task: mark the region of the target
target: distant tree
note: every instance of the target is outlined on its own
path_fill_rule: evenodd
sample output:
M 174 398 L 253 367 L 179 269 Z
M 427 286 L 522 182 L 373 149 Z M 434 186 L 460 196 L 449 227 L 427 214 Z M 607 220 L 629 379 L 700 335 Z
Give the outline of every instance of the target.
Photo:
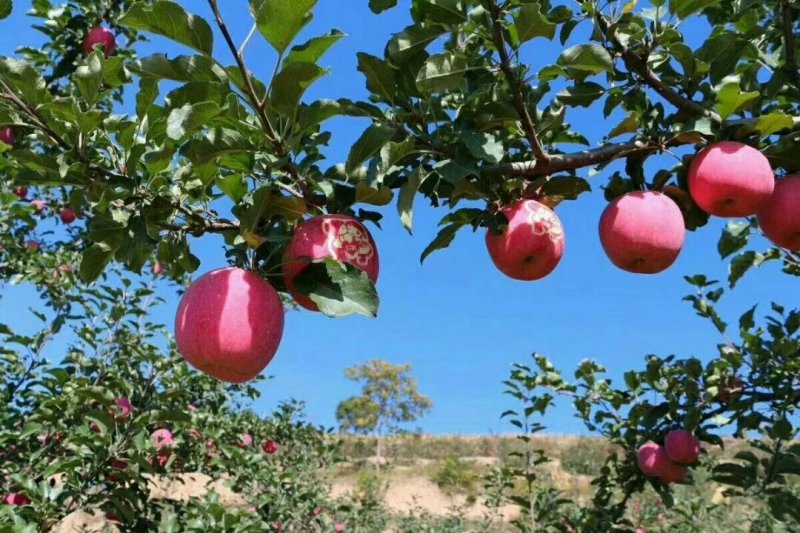
M 362 384 L 361 394 L 342 401 L 337 407 L 336 416 L 342 431 L 350 431 L 363 434 L 373 434 L 377 440 L 376 455 L 381 458 L 381 436 L 399 431 L 401 424 L 416 421 L 433 407 L 431 399 L 418 391 L 416 380 L 410 374 L 412 368 L 410 364 L 397 365 L 381 360 L 371 360 L 364 364 L 351 367 L 345 370 L 345 377 Z

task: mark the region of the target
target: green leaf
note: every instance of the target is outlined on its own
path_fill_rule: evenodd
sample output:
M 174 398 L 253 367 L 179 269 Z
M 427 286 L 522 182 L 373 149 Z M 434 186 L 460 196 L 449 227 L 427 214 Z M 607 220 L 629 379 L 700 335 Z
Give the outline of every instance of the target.
M 12 0 L 0 0 L 0 20 L 4 19 L 11 15 L 13 6 Z
M 101 58 L 102 52 L 94 52 L 88 56 L 86 62 L 75 70 L 74 79 L 76 85 L 83 99 L 89 104 L 94 105 L 103 82 L 103 64 Z
M 470 152 L 474 157 L 484 160 L 492 164 L 498 164 L 503 158 L 505 154 L 503 144 L 492 133 L 484 133 L 470 132 L 462 136 L 463 141 Z
M 202 102 L 195 104 L 187 104 L 179 108 L 173 109 L 168 116 L 166 133 L 172 140 L 181 140 L 189 136 L 200 129 L 207 127 L 210 121 L 221 114 L 222 110 L 219 105 L 213 102 Z
M 404 30 L 394 35 L 387 46 L 387 56 L 394 62 L 399 63 L 403 63 L 411 58 L 423 50 L 435 39 L 445 33 L 445 29 L 438 25 L 426 26 L 413 25 L 408 27 Z
M 711 83 L 716 85 L 727 76 L 733 73 L 737 64 L 749 42 L 739 35 L 729 31 L 725 31 L 716 34 L 706 41 L 697 52 L 697 58 L 709 64 L 709 72 Z
M 320 261 L 316 261 L 305 268 L 294 280 L 295 287 L 299 294 L 309 297 L 325 315 L 332 317 L 339 317 L 355 314 L 359 314 L 369 317 L 376 317 L 379 303 L 378 295 L 374 285 L 365 272 L 350 264 L 337 261 L 331 258 L 326 258 Z
M 430 22 L 439 23 L 447 25 L 456 25 L 467 21 L 468 17 L 463 0 L 415 0 L 412 4 L 412 17 L 415 22 Z
M 395 7 L 397 4 L 397 0 L 369 0 L 369 6 L 373 13 L 378 14 L 391 8 Z
M 0 79 L 15 89 L 25 103 L 30 106 L 35 106 L 52 101 L 52 96 L 48 89 L 44 79 L 39 71 L 27 62 L 5 57 L 0 57 Z
M 465 74 L 469 69 L 463 56 L 448 52 L 431 56 L 419 72 L 416 79 L 417 87 L 424 92 L 440 92 L 457 89 L 461 84 L 464 78 Z
M 302 45 L 293 47 L 283 62 L 283 68 L 292 63 L 317 63 L 328 50 L 331 47 L 342 38 L 347 35 L 338 29 L 333 29 L 327 34 L 313 38 Z
M 750 104 L 750 103 L 761 95 L 758 91 L 746 92 L 742 92 L 739 82 L 739 78 L 734 76 L 724 79 L 722 83 L 715 88 L 717 95 L 717 102 L 715 108 L 723 120 L 726 119 Z
M 346 164 L 345 169 L 347 173 L 353 172 L 362 164 L 380 151 L 385 144 L 394 137 L 397 131 L 394 127 L 373 124 L 369 126 L 351 148 Z
M 540 193 L 547 197 L 558 197 L 569 200 L 575 200 L 580 194 L 591 191 L 591 187 L 588 181 L 582 178 L 573 176 L 563 176 L 559 177 L 551 177 L 542 187 Z
M 282 55 L 297 35 L 313 18 L 312 10 L 316 4 L 316 0 L 250 0 L 250 8 L 256 22 L 257 28 L 267 41 Z
M 104 243 L 95 243 L 87 250 L 83 254 L 79 269 L 79 275 L 84 282 L 90 283 L 97 279 L 113 256 L 114 250 L 108 245 Z
M 382 206 L 391 203 L 394 195 L 392 190 L 386 186 L 381 186 L 377 188 L 370 186 L 366 181 L 360 181 L 356 184 L 355 191 L 355 199 L 356 203 L 366 203 L 371 205 Z
M 568 105 L 573 106 L 588 107 L 594 102 L 606 94 L 606 89 L 602 86 L 594 82 L 577 82 L 572 87 L 568 87 L 557 94 L 558 100 Z
M 228 79 L 226 72 L 213 61 L 207 57 L 198 55 L 186 56 L 178 56 L 169 60 L 165 54 L 154 54 L 146 57 L 136 64 L 129 65 L 129 69 L 143 77 L 161 79 L 165 79 L 183 82 L 222 82 Z
M 406 183 L 402 185 L 398 199 L 397 206 L 398 213 L 400 216 L 401 222 L 407 231 L 412 234 L 413 208 L 413 204 L 419 188 L 421 184 L 428 175 L 423 175 L 422 167 L 418 167 L 408 174 Z
M 723 259 L 738 251 L 747 245 L 751 230 L 751 226 L 748 222 L 740 221 L 731 221 L 726 225 L 718 242 L 718 251 L 722 259 Z
M 714 6 L 720 3 L 720 0 L 669 0 L 669 12 L 677 16 L 679 19 L 684 20 L 693 14 L 701 11 L 709 7 Z
M 534 3 L 523 4 L 516 18 L 515 25 L 520 44 L 538 37 L 544 37 L 551 41 L 555 35 L 556 25 L 550 22 L 541 11 L 541 6 L 539 2 L 532 2 Z
M 778 112 L 774 112 L 759 116 L 756 122 L 755 128 L 761 135 L 765 137 L 781 131 L 783 130 L 792 128 L 794 124 L 791 116 Z
M 203 18 L 187 13 L 180 4 L 167 0 L 155 0 L 151 2 L 135 2 L 117 23 L 120 25 L 161 35 L 210 56 L 213 50 L 213 34 L 209 25 Z
M 270 99 L 270 104 L 273 109 L 288 116 L 293 116 L 295 111 L 304 93 L 315 81 L 326 74 L 328 70 L 311 63 L 291 63 L 282 69 L 274 79 Z
M 595 74 L 603 72 L 611 72 L 613 69 L 613 63 L 611 55 L 606 49 L 599 45 L 595 44 L 581 44 L 572 47 L 562 52 L 557 60 L 557 65 L 580 71 L 583 71 Z
M 639 117 L 634 113 L 629 113 L 622 121 L 609 132 L 608 137 L 611 138 L 627 133 L 633 133 L 637 131 L 639 124 Z
M 394 72 L 388 64 L 380 58 L 361 52 L 357 53 L 358 61 L 358 70 L 365 75 L 367 88 L 372 93 L 382 97 L 388 102 L 393 102 L 396 86 L 396 82 Z
M 423 251 L 420 258 L 420 263 L 423 263 L 426 258 L 432 253 L 437 250 L 447 248 L 453 241 L 457 232 L 462 226 L 461 224 L 451 224 L 441 229 L 436 236 Z

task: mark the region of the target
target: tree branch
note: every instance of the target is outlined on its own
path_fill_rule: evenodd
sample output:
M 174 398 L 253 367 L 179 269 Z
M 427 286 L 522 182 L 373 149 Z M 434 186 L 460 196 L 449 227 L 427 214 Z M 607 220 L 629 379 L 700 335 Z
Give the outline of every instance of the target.
M 615 47 L 619 52 L 628 70 L 637 73 L 647 85 L 663 98 L 678 109 L 706 117 L 715 122 L 722 123 L 722 118 L 715 112 L 707 109 L 699 103 L 680 95 L 664 83 L 655 72 L 648 67 L 646 58 L 640 57 L 628 48 L 620 39 L 615 30 L 611 30 L 605 18 L 598 12 L 596 19 L 599 28 L 604 35 Z
M 514 71 L 506 49 L 506 45 L 499 20 L 502 14 L 501 8 L 497 4 L 495 0 L 489 0 L 492 20 L 492 35 L 495 46 L 498 50 L 500 57 L 500 67 L 503 72 L 512 93 L 512 104 L 520 118 L 521 124 L 536 159 L 545 162 L 549 161 L 549 155 L 544 150 L 535 130 L 534 124 L 524 97 L 524 84 Z
M 795 54 L 795 46 L 792 7 L 791 3 L 787 0 L 783 0 L 781 5 L 785 53 L 785 68 L 790 78 L 799 89 L 800 87 L 800 72 L 798 68 L 797 60 Z

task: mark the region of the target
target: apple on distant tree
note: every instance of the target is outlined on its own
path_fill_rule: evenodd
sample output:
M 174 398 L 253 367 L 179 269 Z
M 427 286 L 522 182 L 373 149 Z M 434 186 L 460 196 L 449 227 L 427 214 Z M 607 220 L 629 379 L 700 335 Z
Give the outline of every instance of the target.
M 60 213 L 60 219 L 64 224 L 68 225 L 73 223 L 77 218 L 75 213 L 73 209 L 69 207 L 64 207 Z
M 486 234 L 486 244 L 490 257 L 497 268 L 504 274 L 513 279 L 527 281 L 537 280 L 543 278 L 552 272 L 559 263 L 563 255 L 565 244 L 564 230 L 561 221 L 551 209 L 536 200 L 524 199 L 501 208 L 501 212 L 508 218 L 508 225 L 501 234 L 495 234 L 490 228 Z
M 742 143 L 730 141 L 723 141 L 708 146 L 695 156 L 690 165 L 688 173 L 688 181 L 689 191 L 696 204 L 707 213 L 721 217 L 745 217 L 754 215 L 767 205 L 775 187 L 774 174 L 768 159 L 758 150 Z
M 778 246 L 793 251 L 800 251 L 800 174 L 794 174 L 776 181 L 774 192 L 767 203 L 758 214 L 758 220 L 760 228 L 768 239 Z
M 284 326 L 284 311 L 282 301 L 270 283 L 256 273 L 233 267 L 211 271 L 191 283 L 180 302 L 175 320 L 175 337 L 178 350 L 185 360 L 199 370 L 222 381 L 233 383 L 243 383 L 256 377 L 272 360 L 280 344 Z
M 613 264 L 623 270 L 634 273 L 653 274 L 664 271 L 675 262 L 684 244 L 686 231 L 682 212 L 674 201 L 664 193 L 653 191 L 634 191 L 614 200 L 605 210 L 600 220 L 600 237 L 603 248 Z
M 28 188 L 24 186 L 19 186 L 14 188 L 14 193 L 20 200 L 24 200 L 27 198 L 28 192 Z
M 31 206 L 33 206 L 37 214 L 41 214 L 44 210 L 46 206 L 46 204 L 44 200 L 40 199 L 35 199 L 30 202 Z
M 376 245 L 369 231 L 358 219 L 347 215 L 335 214 L 328 214 L 309 219 L 300 225 L 284 252 L 282 271 L 287 289 L 297 303 L 304 308 L 318 312 L 318 306 L 309 298 L 298 293 L 294 284 L 295 279 L 312 261 L 327 258 L 332 258 L 352 265 L 365 272 L 373 283 L 377 282 L 379 270 L 379 259 Z
M 108 29 L 101 27 L 95 27 L 90 30 L 84 40 L 84 50 L 86 54 L 90 54 L 93 52 L 95 45 L 99 45 L 103 47 L 104 53 L 106 58 L 110 57 L 113 53 L 116 47 L 116 40 L 114 34 Z

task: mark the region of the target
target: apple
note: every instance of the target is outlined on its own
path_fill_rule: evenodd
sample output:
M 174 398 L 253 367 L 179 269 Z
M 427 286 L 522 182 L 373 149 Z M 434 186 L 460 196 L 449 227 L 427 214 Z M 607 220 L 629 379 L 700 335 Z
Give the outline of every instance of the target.
M 721 217 L 744 217 L 754 215 L 767 205 L 775 187 L 775 181 L 773 171 L 767 158 L 759 151 L 745 144 L 729 141 L 724 141 L 707 146 L 691 162 L 688 174 L 689 191 L 696 204 L 709 214 Z
M 31 500 L 23 493 L 8 493 L 3 499 L 3 503 L 14 506 L 26 506 L 31 504 Z
M 34 252 L 38 252 L 39 251 L 41 247 L 38 241 L 34 240 L 28 240 L 26 243 L 26 248 L 30 251 Z
M 253 443 L 253 439 L 252 435 L 248 434 L 243 434 L 240 438 L 237 443 L 237 446 L 244 449 L 245 448 L 249 448 Z
M 163 450 L 162 449 L 171 447 L 174 442 L 173 434 L 167 429 L 162 428 L 157 430 L 152 433 L 151 438 L 153 442 L 155 449 L 158 451 Z
M 670 484 L 683 482 L 687 474 L 687 468 L 670 461 L 668 461 L 659 477 L 659 479 L 666 484 Z
M 15 136 L 12 128 L 8 127 L 0 130 L 0 142 L 10 146 L 14 144 L 15 140 Z
M 24 200 L 27 198 L 28 192 L 28 188 L 24 186 L 19 186 L 14 189 L 14 193 L 20 200 Z
M 269 455 L 275 455 L 279 450 L 279 444 L 273 440 L 265 440 L 262 445 L 262 448 L 265 453 Z
M 768 239 L 778 246 L 793 251 L 800 251 L 800 174 L 795 174 L 776 181 L 774 192 L 767 203 L 758 214 L 758 222 L 763 232 Z
M 667 456 L 672 462 L 680 464 L 689 465 L 696 463 L 699 457 L 701 448 L 699 439 L 690 432 L 684 429 L 675 429 L 666 434 L 664 448 Z
M 502 208 L 501 212 L 508 218 L 508 225 L 501 235 L 495 234 L 490 228 L 486 234 L 486 245 L 490 256 L 494 264 L 502 273 L 515 280 L 531 281 L 543 278 L 554 270 L 562 258 L 565 244 L 564 230 L 560 220 L 550 208 L 535 200 L 523 199 Z
M 198 440 L 202 439 L 202 432 L 196 428 L 191 428 L 187 431 L 187 435 L 190 439 L 194 440 Z
M 346 531 L 346 526 L 343 522 L 338 522 L 334 524 L 334 531 L 338 533 L 340 533 Z
M 152 271 L 154 276 L 159 276 L 164 272 L 164 268 L 162 264 L 158 262 L 155 262 L 152 267 Z
M 600 237 L 603 248 L 612 263 L 621 269 L 632 273 L 653 274 L 664 271 L 675 262 L 684 244 L 686 231 L 682 211 L 671 198 L 660 192 L 635 191 L 627 194 L 613 201 L 605 210 L 600 220 Z
M 115 400 L 115 404 L 117 408 L 116 418 L 115 419 L 117 423 L 123 422 L 131 416 L 132 410 L 132 406 L 129 398 L 125 397 L 119 397 Z
M 104 49 L 104 53 L 106 58 L 110 57 L 113 53 L 116 47 L 116 42 L 114 34 L 106 28 L 100 27 L 95 27 L 89 31 L 84 41 L 84 49 L 87 55 L 93 52 L 95 45 L 101 45 Z
M 379 271 L 379 258 L 375 243 L 369 231 L 359 220 L 347 215 L 328 214 L 308 219 L 297 229 L 283 255 L 283 276 L 288 291 L 300 306 L 313 311 L 318 311 L 318 306 L 309 298 L 298 293 L 294 287 L 294 280 L 308 265 L 311 261 L 330 257 L 342 262 L 349 263 L 365 272 L 373 283 L 377 282 Z
M 61 210 L 60 214 L 60 218 L 63 223 L 67 225 L 72 224 L 77 218 L 75 213 L 73 209 L 69 207 L 66 207 Z
M 40 214 L 44 211 L 46 204 L 44 200 L 39 199 L 35 199 L 30 202 L 30 204 L 34 207 L 36 214 Z
M 640 469 L 645 475 L 656 476 L 660 476 L 666 469 L 670 462 L 666 454 L 663 446 L 653 442 L 647 442 L 640 447 L 637 453 L 637 463 Z
M 256 377 L 272 360 L 280 344 L 284 326 L 284 309 L 278 293 L 268 282 L 257 274 L 239 268 L 229 267 L 208 272 L 192 283 L 183 296 L 178 307 L 175 325 L 175 333 L 177 348 L 186 361 L 199 370 L 222 381 L 233 383 L 243 383 Z

